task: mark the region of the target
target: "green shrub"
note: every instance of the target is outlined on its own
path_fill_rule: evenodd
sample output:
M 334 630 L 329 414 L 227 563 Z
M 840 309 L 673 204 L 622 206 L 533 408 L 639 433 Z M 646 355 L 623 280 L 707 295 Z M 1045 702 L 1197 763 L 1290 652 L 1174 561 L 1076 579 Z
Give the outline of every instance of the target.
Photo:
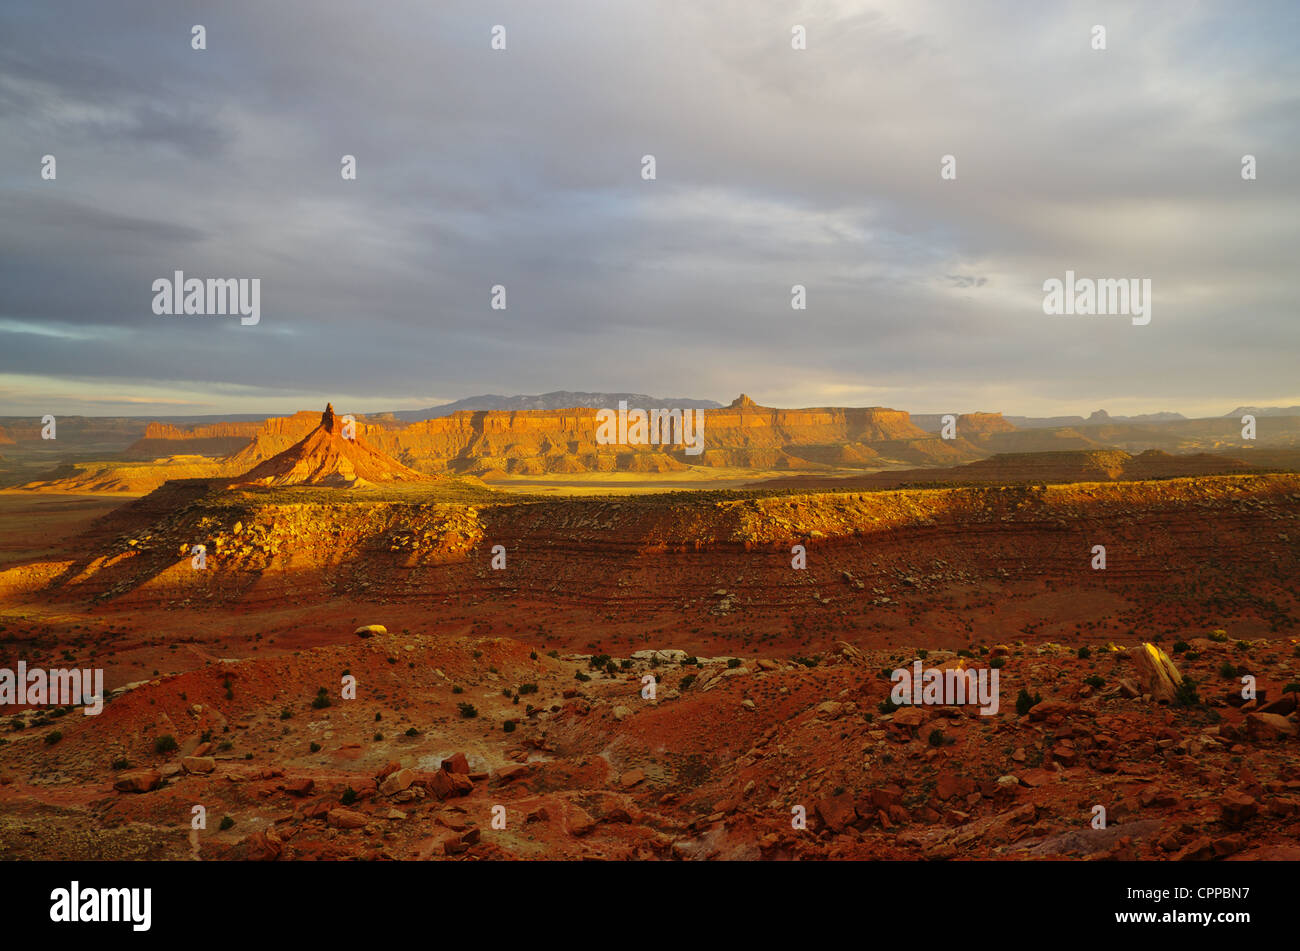
M 515 721 L 511 720 L 506 720 L 503 724 L 503 730 L 507 733 L 511 733 L 515 731 L 516 727 Z
M 1196 682 L 1190 677 L 1184 676 L 1182 681 L 1177 688 L 1174 700 L 1175 705 L 1182 707 L 1196 707 L 1202 705 L 1198 694 Z
M 467 702 L 460 702 L 458 706 L 461 717 L 467 719 L 473 718 L 477 716 L 478 712 L 474 706 Z
M 349 786 L 345 788 L 340 798 L 340 803 L 345 806 L 353 804 L 357 798 L 357 794 L 353 788 Z
M 235 821 L 228 815 L 224 815 L 219 824 L 219 830 L 224 831 L 230 829 L 235 825 Z
M 56 730 L 51 732 L 44 737 L 44 741 L 46 745 L 52 745 L 60 741 L 63 737 L 62 731 Z
M 1041 695 L 1036 693 L 1031 695 L 1026 688 L 1022 687 L 1016 699 L 1016 710 L 1019 715 L 1026 715 L 1032 707 L 1042 701 Z
M 1086 646 L 1080 646 L 1077 651 L 1077 657 L 1080 659 L 1088 659 L 1091 655 L 1091 650 Z
M 170 734 L 160 735 L 155 741 L 154 748 L 156 753 L 164 755 L 173 752 L 179 748 L 176 739 Z
M 727 662 L 728 669 L 737 669 L 742 666 L 742 661 L 738 658 L 730 658 Z

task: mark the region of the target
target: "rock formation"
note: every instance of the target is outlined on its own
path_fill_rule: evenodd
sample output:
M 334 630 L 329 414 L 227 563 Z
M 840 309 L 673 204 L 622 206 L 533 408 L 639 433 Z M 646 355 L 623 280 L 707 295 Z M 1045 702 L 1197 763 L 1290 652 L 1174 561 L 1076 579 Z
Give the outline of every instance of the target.
M 232 483 L 269 486 L 308 485 L 331 485 L 355 487 L 384 483 L 429 481 L 430 477 L 407 467 L 384 453 L 373 448 L 352 432 L 344 433 L 344 421 L 334 413 L 332 404 L 327 404 L 317 427 L 299 442 L 259 464 Z

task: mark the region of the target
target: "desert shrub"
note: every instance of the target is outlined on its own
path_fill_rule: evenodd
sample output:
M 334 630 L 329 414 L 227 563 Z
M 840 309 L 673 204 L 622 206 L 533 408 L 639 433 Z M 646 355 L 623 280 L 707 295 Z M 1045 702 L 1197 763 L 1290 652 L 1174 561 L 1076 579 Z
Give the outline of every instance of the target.
M 1098 675 L 1094 674 L 1084 679 L 1084 682 L 1095 689 L 1101 689 L 1105 684 L 1105 679 Z
M 738 658 L 730 658 L 727 662 L 727 667 L 730 669 L 736 669 L 742 666 L 742 661 Z
M 459 713 L 461 717 L 467 719 L 473 718 L 477 716 L 478 712 L 474 706 L 467 702 L 462 702 L 458 704 Z
M 322 747 L 318 742 L 312 741 L 309 745 L 310 752 L 315 753 L 320 751 Z
M 311 702 L 312 709 L 322 709 L 331 706 L 331 700 L 325 687 L 319 687 L 317 694 Z
M 171 734 L 165 734 L 160 736 L 155 740 L 154 747 L 155 752 L 159 754 L 167 754 L 173 752 L 179 748 L 176 739 Z
M 1174 701 L 1175 705 L 1182 707 L 1196 707 L 1201 705 L 1201 700 L 1198 695 L 1196 682 L 1192 677 L 1184 676 L 1182 681 L 1177 687 Z
M 504 732 L 509 733 L 514 732 L 516 728 L 515 720 L 506 720 L 503 724 L 503 728 Z
M 1006 662 L 1005 657 L 995 657 L 989 661 L 989 667 L 992 669 L 1000 669 L 1004 667 Z
M 1080 646 L 1077 651 L 1077 657 L 1080 659 L 1088 659 L 1091 655 L 1091 650 L 1086 646 Z
M 219 824 L 219 830 L 224 831 L 230 829 L 235 825 L 235 821 L 228 815 L 224 815 Z
M 44 741 L 46 745 L 52 745 L 60 741 L 63 737 L 62 731 L 55 730 L 45 736 Z
M 345 806 L 353 804 L 357 798 L 357 794 L 354 789 L 348 785 L 340 796 L 340 803 Z
M 1016 699 L 1016 710 L 1018 714 L 1023 715 L 1027 714 L 1032 707 L 1042 701 L 1041 695 L 1036 693 L 1031 695 L 1027 689 L 1022 687 Z
M 536 694 L 538 691 L 538 685 L 535 683 L 527 683 L 519 685 L 518 692 L 521 695 Z

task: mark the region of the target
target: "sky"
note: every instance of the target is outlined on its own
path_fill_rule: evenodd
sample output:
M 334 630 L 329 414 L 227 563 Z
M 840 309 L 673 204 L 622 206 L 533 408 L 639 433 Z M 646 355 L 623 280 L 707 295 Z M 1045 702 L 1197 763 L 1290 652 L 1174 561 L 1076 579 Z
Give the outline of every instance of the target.
M 1299 404 L 1300 68 L 1294 55 L 1300 4 L 702 0 L 698 2 L 265 0 L 34 0 L 0 5 L 0 414 L 182 415 L 292 411 L 333 402 L 356 413 L 418 408 L 481 393 L 622 391 L 729 401 L 741 392 L 768 406 L 879 405 L 919 412 L 999 411 L 1020 415 L 1159 412 L 1220 416 L 1237 406 Z M 189 277 L 260 279 L 261 319 L 155 315 L 153 282 L 179 269 Z M 1043 314 L 1044 283 L 1075 275 L 1152 281 L 1152 320 Z M 806 287 L 806 310 L 791 309 L 794 284 Z M 356 156 L 356 180 L 340 175 L 343 155 Z M 207 49 L 192 49 L 193 25 L 205 26 Z M 1256 156 L 1256 179 L 1242 180 L 1245 154 Z M 506 288 L 506 309 L 491 308 L 493 286 Z M 956 178 L 941 178 L 943 156 L 954 156 Z M 655 156 L 655 179 L 643 179 L 643 155 Z M 56 178 L 42 178 L 43 156 L 54 155 Z M 804 27 L 807 49 L 791 48 L 794 27 Z M 491 48 L 496 25 L 504 27 L 505 49 Z

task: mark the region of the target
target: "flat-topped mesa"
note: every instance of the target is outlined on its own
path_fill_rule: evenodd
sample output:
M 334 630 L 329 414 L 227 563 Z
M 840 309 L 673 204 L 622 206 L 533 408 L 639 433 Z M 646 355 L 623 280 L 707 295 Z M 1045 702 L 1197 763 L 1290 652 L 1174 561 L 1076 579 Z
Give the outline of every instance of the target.
M 1004 418 L 1002 412 L 975 412 L 960 415 L 957 419 L 957 434 L 961 436 L 982 435 L 991 433 L 1016 432 L 1016 427 Z

